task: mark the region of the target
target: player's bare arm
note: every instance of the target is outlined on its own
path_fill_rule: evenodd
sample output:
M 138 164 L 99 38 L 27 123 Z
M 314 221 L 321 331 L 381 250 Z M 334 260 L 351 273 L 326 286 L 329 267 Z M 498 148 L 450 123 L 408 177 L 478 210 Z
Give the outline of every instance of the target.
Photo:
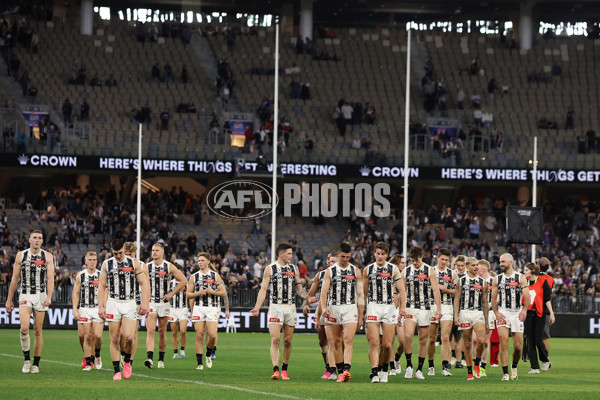
M 149 311 L 150 289 L 149 281 L 146 275 L 142 269 L 140 263 L 136 258 L 134 261 L 135 275 L 138 281 L 140 287 L 141 295 L 141 305 L 139 306 L 138 313 L 141 315 L 147 316 Z
M 20 279 L 21 261 L 22 263 L 23 251 L 18 251 L 13 268 L 13 272 L 6 302 L 6 312 L 11 313 L 14 307 L 13 302 L 13 296 L 16 289 L 18 285 Z
M 229 302 L 227 291 L 223 282 L 221 281 L 225 290 L 225 294 L 223 297 L 226 318 L 229 319 L 230 315 Z
M 405 281 L 400 270 L 396 266 L 394 269 L 394 278 L 397 295 L 398 306 L 399 310 L 399 314 L 398 318 L 400 318 L 406 314 L 406 292 Z
M 499 312 L 498 307 L 498 278 L 494 277 L 492 285 L 492 308 L 498 321 L 504 321 L 505 317 L 502 313 Z
M 519 320 L 521 321 L 525 321 L 527 314 L 527 310 L 531 303 L 531 299 L 529 291 L 526 277 L 522 274 L 520 277 L 519 281 L 523 295 L 523 306 L 520 312 L 519 313 Z
M 79 273 L 78 272 L 74 285 L 72 295 L 72 300 L 73 316 L 75 320 L 79 320 L 79 312 L 78 308 L 79 304 L 79 299 L 81 287 L 81 278 Z
M 483 310 L 485 321 L 486 333 L 489 332 L 489 326 L 488 321 L 489 313 L 488 292 L 489 288 L 488 287 L 487 282 L 484 281 L 483 300 Z
M 454 306 L 454 324 L 456 325 L 460 325 L 459 313 L 460 303 L 460 298 L 462 294 L 462 288 L 460 284 L 460 282 L 458 282 L 458 283 L 455 290 L 455 294 L 453 308 Z
M 357 289 L 356 287 L 357 297 L 358 316 L 357 327 L 357 331 L 359 331 L 363 323 L 364 319 L 365 300 L 366 300 L 365 294 L 365 290 L 363 287 L 363 279 L 362 272 L 357 267 L 356 271 Z
M 187 284 L 187 280 L 184 275 L 182 271 L 181 271 L 171 263 L 168 263 L 169 273 L 171 273 L 176 280 L 178 281 L 178 285 L 170 292 L 164 295 L 161 300 L 165 301 L 169 301 L 174 295 L 184 289 Z
M 429 278 L 434 299 L 437 308 L 435 316 L 438 321 L 441 317 L 441 295 L 438 282 L 437 276 L 435 270 L 431 267 L 429 274 Z
M 100 318 L 106 319 L 106 303 L 108 295 L 107 286 L 107 266 L 105 261 L 102 266 L 100 274 L 98 292 L 99 306 L 98 313 Z
M 263 275 L 263 279 L 261 285 L 261 287 L 257 296 L 257 300 L 254 308 L 250 311 L 252 316 L 258 316 L 260 308 L 265 300 L 267 292 L 271 278 L 271 268 L 265 268 L 265 271 Z
M 222 280 L 218 274 L 217 277 L 216 282 L 217 290 L 213 290 L 212 287 L 208 287 L 207 290 L 207 294 L 212 295 L 214 295 L 220 297 L 225 297 L 227 296 L 225 286 Z
M 312 297 L 315 296 L 319 286 L 319 281 L 318 277 L 320 273 L 318 271 L 314 278 L 310 289 L 308 293 L 308 297 Z M 310 308 L 306 300 L 303 304 L 303 314 L 306 318 L 307 317 L 310 310 Z
M 327 294 L 329 290 L 331 282 L 331 270 L 327 269 L 323 278 L 322 288 L 321 292 L 322 294 L 319 300 L 319 306 L 321 307 L 322 315 L 327 318 L 331 315 L 330 311 L 327 307 Z
M 54 259 L 52 255 L 48 252 L 44 252 L 46 260 L 47 282 L 47 296 L 43 304 L 46 308 L 51 304 L 52 299 L 52 295 L 54 290 L 54 278 L 55 272 Z

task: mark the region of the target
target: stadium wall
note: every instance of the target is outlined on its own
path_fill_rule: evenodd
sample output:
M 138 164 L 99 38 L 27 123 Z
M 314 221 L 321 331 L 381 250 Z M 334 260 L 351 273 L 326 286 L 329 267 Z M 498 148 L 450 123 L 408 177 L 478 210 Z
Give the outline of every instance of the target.
M 575 337 L 600 338 L 600 316 L 584 314 L 570 314 L 562 313 L 556 315 L 556 322 L 551 328 L 551 337 Z M 249 309 L 243 308 L 232 308 L 231 313 L 238 332 L 267 332 L 267 310 L 261 310 L 259 317 L 251 317 Z M 73 318 L 72 308 L 67 306 L 50 307 L 44 322 L 44 329 L 75 329 L 76 323 Z M 15 329 L 20 327 L 19 313 L 18 309 L 8 314 L 5 307 L 0 307 L 0 328 Z M 298 311 L 296 333 L 314 333 L 313 313 L 311 313 L 306 317 Z M 221 317 L 219 323 L 219 330 L 225 330 L 227 322 L 224 312 L 221 312 Z M 141 329 L 145 329 L 145 321 L 142 321 Z M 187 327 L 193 327 L 190 320 Z

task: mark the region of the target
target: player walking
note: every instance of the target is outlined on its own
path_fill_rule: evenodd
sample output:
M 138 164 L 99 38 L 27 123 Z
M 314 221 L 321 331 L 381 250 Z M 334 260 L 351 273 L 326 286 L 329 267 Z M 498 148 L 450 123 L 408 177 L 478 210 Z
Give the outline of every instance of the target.
M 39 365 L 43 344 L 43 336 L 42 331 L 45 315 L 51 302 L 54 286 L 54 274 L 55 270 L 53 257 L 51 253 L 41 248 L 43 241 L 43 233 L 39 230 L 32 230 L 29 239 L 30 247 L 17 253 L 14 264 L 12 277 L 6 302 L 6 310 L 9 315 L 14 308 L 13 301 L 13 296 L 20 280 L 19 303 L 20 335 L 20 342 L 24 357 L 24 364 L 21 372 L 35 374 L 39 373 Z M 34 351 L 34 360 L 32 365 L 30 357 L 30 346 L 29 323 L 33 313 L 33 325 L 35 334 Z
M 292 245 L 281 243 L 276 246 L 277 261 L 265 268 L 262 282 L 255 306 L 251 311 L 251 316 L 258 316 L 262 305 L 267 295 L 267 290 L 270 290 L 270 301 L 269 310 L 267 315 L 271 340 L 270 352 L 273 368 L 272 380 L 289 380 L 288 367 L 291 354 L 292 337 L 297 320 L 295 301 L 296 294 L 309 303 L 316 302 L 316 298 L 310 298 L 299 281 L 298 267 L 289 263 L 293 255 Z M 279 370 L 279 346 L 283 329 L 283 349 L 281 354 L 283 361 L 281 374 Z
M 503 272 L 494 279 L 492 293 L 492 307 L 495 313 L 500 341 L 500 360 L 502 365 L 503 373 L 502 381 L 509 381 L 508 368 L 508 356 L 509 332 L 512 333 L 513 343 L 513 357 L 510 374 L 510 379 L 516 380 L 518 377 L 517 365 L 521 357 L 523 341 L 524 323 L 530 303 L 530 298 L 526 276 L 515 271 L 513 267 L 514 259 L 510 253 L 504 253 L 500 258 L 500 265 Z
M 72 294 L 72 298 L 73 316 L 82 327 L 84 336 L 84 352 L 86 364 L 83 370 L 90 371 L 95 364 L 96 369 L 101 369 L 102 365 L 100 354 L 104 324 L 104 320 L 99 317 L 98 312 L 99 301 L 98 300 L 98 294 L 100 271 L 96 268 L 98 263 L 97 254 L 94 252 L 88 252 L 85 256 L 85 263 L 86 269 L 77 274 Z

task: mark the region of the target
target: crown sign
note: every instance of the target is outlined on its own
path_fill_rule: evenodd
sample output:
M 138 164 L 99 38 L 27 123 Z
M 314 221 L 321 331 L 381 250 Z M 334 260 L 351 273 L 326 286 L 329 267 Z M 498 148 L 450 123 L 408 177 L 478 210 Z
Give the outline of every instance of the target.
M 361 175 L 365 177 L 368 177 L 371 171 L 371 169 L 369 167 L 365 166 L 363 166 L 360 170 Z
M 29 157 L 24 154 L 23 154 L 18 157 L 18 162 L 19 160 L 20 165 L 27 165 L 29 158 Z

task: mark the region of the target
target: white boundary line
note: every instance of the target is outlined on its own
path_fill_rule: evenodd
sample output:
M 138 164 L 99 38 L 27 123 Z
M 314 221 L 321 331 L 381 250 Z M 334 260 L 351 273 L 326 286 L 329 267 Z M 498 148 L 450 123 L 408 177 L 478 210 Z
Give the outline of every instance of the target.
M 229 385 L 209 383 L 201 381 L 184 380 L 169 378 L 157 377 L 136 373 L 131 374 L 135 376 L 149 379 L 170 382 L 183 383 L 190 384 L 201 385 L 226 389 L 248 393 L 265 396 L 271 396 L 275 397 L 299 400 L 312 400 L 309 398 L 303 398 L 290 395 L 266 392 L 243 388 Z M 80 367 L 80 365 L 60 361 L 43 359 L 43 362 L 47 363 L 51 363 L 73 367 Z M 23 357 L 10 354 L 0 353 L 0 356 L 5 357 L 21 359 Z M 112 371 L 107 368 L 103 368 L 104 371 Z

